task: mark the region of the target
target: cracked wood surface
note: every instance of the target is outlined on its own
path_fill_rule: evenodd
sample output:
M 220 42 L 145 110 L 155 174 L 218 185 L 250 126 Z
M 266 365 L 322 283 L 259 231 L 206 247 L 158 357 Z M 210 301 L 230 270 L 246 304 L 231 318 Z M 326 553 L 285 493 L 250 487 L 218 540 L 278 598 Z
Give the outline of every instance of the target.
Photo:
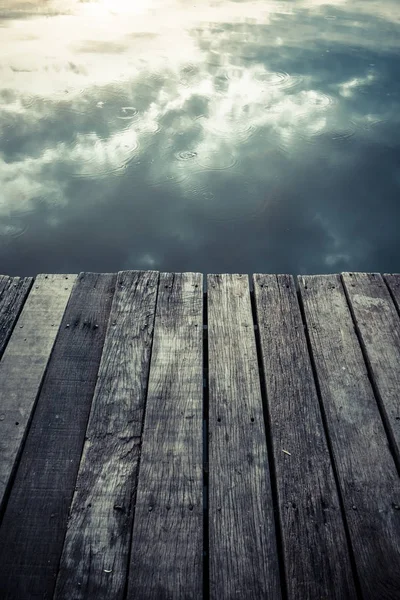
M 398 468 L 400 468 L 400 423 L 398 419 L 400 407 L 399 395 L 400 383 L 400 321 L 397 311 L 385 282 L 380 274 L 354 273 L 344 273 L 342 277 L 355 323 L 370 372 L 383 416 L 396 458 Z
M 27 278 L 11 277 L 0 275 L 0 360 L 18 317 L 31 287 L 33 280 L 32 278 Z
M 131 272 L 119 272 L 86 435 L 84 447 L 71 508 L 54 599 L 76 600 L 92 597 L 99 600 L 122 599 L 124 594 L 132 524 L 140 443 L 150 357 L 158 282 L 158 272 Z
M 0 599 L 9 600 L 59 599 L 66 600 L 226 598 L 307 600 L 335 599 L 399 599 L 400 527 L 399 435 L 400 275 L 359 274 L 299 277 L 297 290 L 291 275 L 255 275 L 251 293 L 247 275 L 210 275 L 205 296 L 201 274 L 124 271 L 117 274 L 39 275 L 36 279 L 0 277 Z
M 284 559 L 284 565 L 289 599 L 320 598 L 342 600 L 354 598 L 356 593 L 338 493 L 326 438 L 299 305 L 293 277 L 285 275 L 255 275 L 253 279 L 262 358 L 265 380 L 270 432 L 272 442 Z
M 85 273 L 78 277 L 65 312 L 40 393 L 19 466 L 0 530 L 0 587 L 2 600 L 17 598 L 52 598 L 64 539 L 69 508 L 73 493 L 94 389 L 115 285 L 115 275 Z
M 202 275 L 194 273 L 179 274 L 161 274 L 160 281 L 142 446 L 129 576 L 128 599 L 144 598 L 154 600 L 162 598 L 195 599 L 202 597 L 203 575 L 203 509 L 202 505 L 203 487 L 202 459 L 203 341 L 202 321 L 203 313 L 203 294 Z
M 367 369 L 339 274 L 326 276 L 303 276 L 299 278 L 299 283 L 327 428 L 343 501 L 345 516 L 348 527 L 363 598 L 370 600 L 399 598 L 400 582 L 400 488 L 399 476 L 390 449 L 375 395 L 368 376 Z
M 275 534 L 273 506 L 259 374 L 248 278 L 243 275 L 208 275 L 209 406 L 209 516 L 210 538 L 210 597 L 217 600 L 237 597 L 251 599 L 270 597 L 278 600 L 280 596 L 279 570 Z
M 72 275 L 38 275 L 0 361 L 0 388 L 1 396 L 0 419 L 0 507 L 4 510 L 4 501 L 17 464 L 47 365 L 56 337 L 76 276 Z

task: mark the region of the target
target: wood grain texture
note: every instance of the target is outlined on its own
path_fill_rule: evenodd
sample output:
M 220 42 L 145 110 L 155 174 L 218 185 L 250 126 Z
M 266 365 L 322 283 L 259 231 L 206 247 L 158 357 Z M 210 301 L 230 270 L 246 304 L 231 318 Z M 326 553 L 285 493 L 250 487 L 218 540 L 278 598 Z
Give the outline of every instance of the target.
M 394 302 L 397 309 L 398 313 L 400 313 L 400 274 L 385 274 L 384 279 L 391 293 Z
M 398 419 L 400 412 L 400 319 L 385 282 L 380 274 L 368 273 L 343 273 L 342 278 L 350 304 L 352 313 L 371 373 L 383 416 L 396 458 L 398 467 L 400 470 L 400 423 Z
M 395 464 L 389 449 L 386 435 L 368 375 L 340 277 L 334 275 L 300 277 L 299 282 L 318 380 L 332 448 L 363 597 L 370 600 L 399 598 L 400 582 L 400 486 Z
M 0 506 L 3 506 L 6 491 L 14 470 L 26 433 L 49 358 L 76 276 L 72 275 L 38 275 L 9 341 L 0 363 Z
M 145 419 L 132 543 L 132 552 L 129 576 L 128 599 L 154 600 L 163 599 L 196 599 L 202 597 L 203 526 L 202 485 L 202 409 L 203 387 L 202 355 L 203 351 L 202 336 L 203 296 L 202 275 L 193 273 L 161 275 Z
M 32 278 L 9 277 L 0 275 L 0 360 L 2 356 L 7 343 L 9 339 L 17 319 L 31 287 L 33 280 Z
M 280 584 L 273 510 L 258 364 L 248 281 L 247 275 L 208 275 L 209 412 L 209 542 L 210 564 L 210 597 L 217 600 L 236 598 L 256 599 L 271 598 L 280 599 Z
M 79 600 L 84 598 L 109 599 L 117 600 L 123 598 L 126 578 L 138 460 L 152 337 L 158 282 L 158 272 L 127 271 L 119 273 L 87 429 L 86 437 L 70 514 L 68 527 L 64 544 L 54 598 Z
M 2 600 L 20 598 L 52 598 L 67 524 L 68 513 L 73 493 L 87 425 L 115 284 L 116 275 L 86 273 L 80 275 L 74 287 L 56 340 L 16 475 L 0 531 L 0 595 Z
M 343 600 L 356 597 L 349 554 L 338 494 L 326 439 L 293 277 L 286 275 L 255 275 L 253 279 L 262 358 L 265 381 L 275 469 L 288 599 L 318 598 Z

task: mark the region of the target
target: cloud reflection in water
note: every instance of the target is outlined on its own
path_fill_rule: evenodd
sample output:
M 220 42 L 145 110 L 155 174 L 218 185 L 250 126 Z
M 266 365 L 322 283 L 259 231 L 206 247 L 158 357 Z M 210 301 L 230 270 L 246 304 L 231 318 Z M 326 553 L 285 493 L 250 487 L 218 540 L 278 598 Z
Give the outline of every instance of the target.
M 399 218 L 399 88 L 395 77 L 399 69 L 400 13 L 394 2 L 353 3 L 312 1 L 258 2 L 201 2 L 192 7 L 177 0 L 128 2 L 54 0 L 45 4 L 4 2 L 0 17 L 0 251 L 4 273 L 19 273 L 156 268 L 161 270 L 327 272 L 346 270 L 399 271 L 399 244 L 396 224 Z

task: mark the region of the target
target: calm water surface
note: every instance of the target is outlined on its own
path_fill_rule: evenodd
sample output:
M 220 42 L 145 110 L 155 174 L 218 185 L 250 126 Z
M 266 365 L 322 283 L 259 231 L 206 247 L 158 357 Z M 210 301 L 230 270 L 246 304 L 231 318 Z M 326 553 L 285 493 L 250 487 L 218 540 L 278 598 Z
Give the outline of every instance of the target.
M 36 1 L 0 0 L 0 272 L 11 274 L 32 274 L 43 272 L 113 271 L 132 268 L 218 272 L 337 272 L 343 270 L 400 271 L 400 3 L 396 0 L 288 0 L 284 1 L 156 0 L 56 0 Z

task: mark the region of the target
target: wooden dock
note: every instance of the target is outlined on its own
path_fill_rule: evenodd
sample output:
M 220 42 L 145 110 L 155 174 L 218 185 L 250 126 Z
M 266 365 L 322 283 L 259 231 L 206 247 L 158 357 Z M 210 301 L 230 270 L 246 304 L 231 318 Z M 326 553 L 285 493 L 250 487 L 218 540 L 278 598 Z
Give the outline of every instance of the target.
M 349 273 L 325 276 L 253 275 L 209 275 L 205 283 L 201 274 L 127 271 L 116 274 L 40 275 L 34 279 L 0 276 L 0 600 L 56 599 L 61 600 L 255 599 L 289 600 L 399 599 L 400 595 L 400 275 Z

